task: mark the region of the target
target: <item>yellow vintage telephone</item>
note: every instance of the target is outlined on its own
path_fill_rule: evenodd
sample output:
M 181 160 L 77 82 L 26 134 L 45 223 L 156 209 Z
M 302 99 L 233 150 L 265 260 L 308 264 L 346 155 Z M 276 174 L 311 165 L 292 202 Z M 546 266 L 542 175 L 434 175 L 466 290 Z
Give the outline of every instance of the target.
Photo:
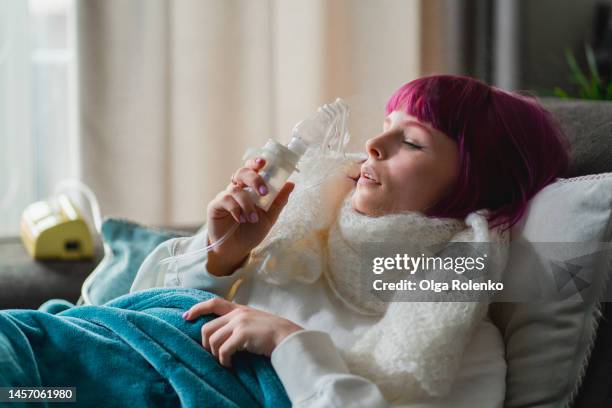
M 88 199 L 91 207 L 95 225 L 98 230 L 101 223 L 97 201 L 91 190 L 79 181 L 73 180 L 67 180 L 59 184 L 54 196 L 46 200 L 33 203 L 26 207 L 22 215 L 20 228 L 21 238 L 29 254 L 34 258 L 40 260 L 54 259 L 69 260 L 87 259 L 94 257 L 94 237 L 85 219 L 72 199 L 66 194 L 60 191 L 68 189 L 76 189 L 83 193 Z

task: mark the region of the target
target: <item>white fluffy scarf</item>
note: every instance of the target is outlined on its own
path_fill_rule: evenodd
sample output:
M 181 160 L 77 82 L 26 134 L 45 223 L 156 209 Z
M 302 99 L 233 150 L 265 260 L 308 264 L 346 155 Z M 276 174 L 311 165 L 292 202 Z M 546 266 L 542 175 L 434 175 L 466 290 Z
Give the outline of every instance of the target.
M 301 173 L 292 178 L 297 183 L 292 197 L 268 236 L 253 252 L 249 261 L 256 266 L 258 278 L 277 284 L 283 284 L 292 280 L 311 283 L 324 276 L 335 294 L 354 312 L 382 317 L 350 349 L 341 351 L 352 373 L 365 377 L 376 383 L 389 401 L 402 397 L 410 399 L 426 396 L 442 396 L 450 391 L 464 349 L 472 335 L 477 323 L 485 316 L 487 309 L 487 298 L 477 302 L 458 302 L 456 295 L 451 302 L 441 296 L 437 302 L 419 301 L 416 297 L 411 301 L 385 302 L 374 296 L 368 296 L 359 286 L 359 278 L 362 246 L 372 242 L 397 242 L 409 245 L 413 256 L 431 254 L 431 246 L 451 242 L 494 242 L 502 244 L 489 249 L 487 278 L 498 279 L 506 261 L 508 236 L 489 230 L 486 219 L 482 213 L 472 213 L 464 220 L 431 218 L 417 212 L 387 215 L 379 217 L 366 216 L 353 210 L 349 201 L 355 184 L 345 175 L 357 162 L 359 156 L 339 157 L 318 157 L 316 152 L 310 151 L 310 161 L 306 156 Z
M 383 315 L 389 303 L 363 289 L 362 285 L 364 281 L 358 278 L 357 274 L 367 272 L 362 268 L 365 260 L 364 254 L 372 244 L 401 244 L 402 253 L 408 253 L 412 256 L 433 255 L 432 248 L 437 245 L 449 242 L 454 235 L 467 228 L 462 221 L 455 219 L 429 218 L 418 212 L 411 212 L 374 217 L 361 214 L 353 209 L 351 203 L 352 193 L 349 193 L 342 203 L 339 216 L 330 229 L 326 248 L 328 253 L 327 266 L 323 270 L 330 286 L 334 292 L 348 307 L 361 314 L 368 315 Z M 377 251 L 375 247 L 369 251 Z M 376 255 L 382 257 L 382 253 Z

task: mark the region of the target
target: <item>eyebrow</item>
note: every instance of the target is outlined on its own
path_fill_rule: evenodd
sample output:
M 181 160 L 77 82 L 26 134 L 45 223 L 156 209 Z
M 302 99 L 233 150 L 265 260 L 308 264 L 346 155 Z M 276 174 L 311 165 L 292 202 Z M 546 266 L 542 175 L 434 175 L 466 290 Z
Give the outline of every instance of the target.
M 416 126 L 422 129 L 431 137 L 433 137 L 433 135 L 432 133 L 427 127 L 420 123 L 414 120 L 408 119 L 401 122 L 401 124 L 405 126 L 406 125 L 411 125 Z

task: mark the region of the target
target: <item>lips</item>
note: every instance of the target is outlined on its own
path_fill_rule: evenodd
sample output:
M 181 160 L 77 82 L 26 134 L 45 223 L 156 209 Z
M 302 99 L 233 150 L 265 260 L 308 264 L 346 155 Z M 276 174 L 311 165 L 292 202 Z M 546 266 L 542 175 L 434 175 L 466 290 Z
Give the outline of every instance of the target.
M 369 181 L 378 184 L 382 184 L 379 182 L 379 178 L 372 168 L 365 166 L 367 167 L 362 167 L 361 172 L 361 178 L 363 178 Z

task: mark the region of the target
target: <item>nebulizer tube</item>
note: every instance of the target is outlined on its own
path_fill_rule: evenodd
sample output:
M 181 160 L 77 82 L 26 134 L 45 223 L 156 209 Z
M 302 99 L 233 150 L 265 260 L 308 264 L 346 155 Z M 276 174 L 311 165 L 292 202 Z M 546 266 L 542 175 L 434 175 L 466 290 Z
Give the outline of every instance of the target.
M 262 148 L 256 149 L 248 148 L 243 157 L 243 161 L 255 157 L 261 157 L 265 158 L 265 164 L 259 173 L 265 182 L 269 193 L 262 197 L 249 187 L 244 187 L 256 205 L 267 212 L 282 187 L 294 171 L 299 171 L 297 166 L 301 158 L 309 148 L 318 148 L 325 152 L 331 152 L 336 154 L 345 155 L 345 148 L 350 138 L 347 126 L 348 115 L 349 111 L 348 106 L 342 99 L 338 98 L 335 102 L 319 107 L 316 113 L 296 124 L 293 129 L 291 141 L 285 146 L 270 138 Z M 167 268 L 166 273 L 174 274 L 177 286 L 181 286 L 180 273 L 181 269 L 203 261 L 204 255 L 227 240 L 238 228 L 240 224 L 236 222 L 220 239 L 203 248 L 182 253 L 192 237 L 188 237 L 175 239 L 170 247 L 170 256 L 159 261 L 158 267 Z M 301 189 L 302 193 L 321 184 L 321 181 Z

